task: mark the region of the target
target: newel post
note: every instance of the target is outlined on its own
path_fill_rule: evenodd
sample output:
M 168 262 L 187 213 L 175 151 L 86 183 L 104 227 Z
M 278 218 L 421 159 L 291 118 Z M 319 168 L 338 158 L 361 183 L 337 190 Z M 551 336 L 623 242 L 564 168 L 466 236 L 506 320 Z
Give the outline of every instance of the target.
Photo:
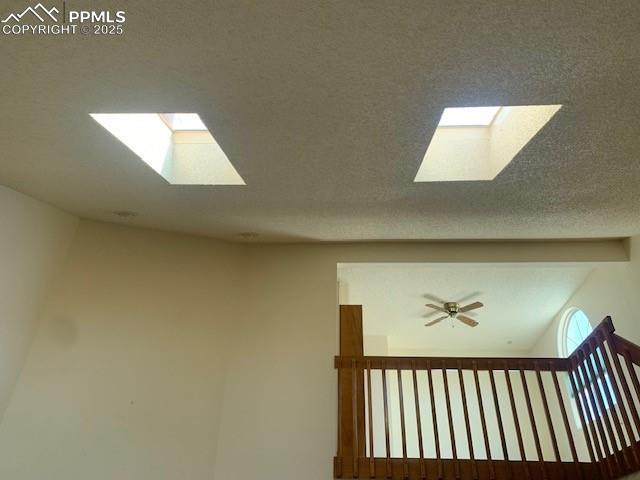
M 338 370 L 339 392 L 340 423 L 339 427 L 340 431 L 338 450 L 345 457 L 365 457 L 365 412 L 364 389 L 364 373 L 362 369 L 352 369 L 351 364 Z M 360 357 L 364 354 L 363 347 L 362 305 L 340 305 L 340 357 Z

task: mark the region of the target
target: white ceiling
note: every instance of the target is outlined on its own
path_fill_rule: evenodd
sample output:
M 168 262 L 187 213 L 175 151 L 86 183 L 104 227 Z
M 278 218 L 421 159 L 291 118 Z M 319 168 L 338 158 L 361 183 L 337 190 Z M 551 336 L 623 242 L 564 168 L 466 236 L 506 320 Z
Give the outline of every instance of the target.
M 339 264 L 338 277 L 340 288 L 340 304 L 363 304 L 363 323 L 365 335 L 388 336 L 390 349 L 415 349 L 421 352 L 473 354 L 483 352 L 490 355 L 508 351 L 523 352 L 530 350 L 548 326 L 552 319 L 580 285 L 592 269 L 593 265 L 558 264 Z M 424 304 L 435 302 L 424 295 L 434 296 L 446 301 L 457 301 L 465 299 L 464 304 L 480 300 L 485 306 L 468 314 L 481 323 L 472 329 L 460 323 L 447 320 L 428 328 L 423 326 L 427 321 L 437 318 L 437 313 L 424 318 L 433 311 Z
M 640 1 L 586 1 L 578 10 L 573 2 L 453 1 L 268 1 L 224 0 L 214 2 L 158 0 L 118 4 L 127 14 L 124 36 L 3 37 L 0 46 L 0 133 L 0 183 L 53 204 L 82 217 L 236 239 L 239 232 L 260 232 L 259 240 L 322 240 L 608 237 L 640 233 L 640 136 L 637 131 L 640 91 L 636 85 L 640 72 Z M 444 107 L 453 106 L 563 104 L 563 108 L 494 181 L 414 183 L 414 178 Z M 89 112 L 198 112 L 247 185 L 203 187 L 169 185 L 89 117 Z M 1 12 L 24 9 L 24 0 L 4 1 Z M 139 215 L 124 221 L 113 215 L 114 210 L 135 210 Z

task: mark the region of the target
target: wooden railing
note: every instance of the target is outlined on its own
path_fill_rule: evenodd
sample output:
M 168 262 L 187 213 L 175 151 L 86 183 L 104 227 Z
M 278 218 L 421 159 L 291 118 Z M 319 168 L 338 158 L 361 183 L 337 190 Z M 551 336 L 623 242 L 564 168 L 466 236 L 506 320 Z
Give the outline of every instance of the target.
M 598 479 L 618 478 L 640 469 L 640 418 L 638 413 L 640 386 L 635 366 L 640 364 L 640 347 L 616 335 L 611 319 L 607 317 L 576 350 L 569 358 L 467 358 L 339 356 L 334 359 L 339 372 L 338 393 L 338 451 L 334 461 L 334 476 L 338 478 L 435 479 Z

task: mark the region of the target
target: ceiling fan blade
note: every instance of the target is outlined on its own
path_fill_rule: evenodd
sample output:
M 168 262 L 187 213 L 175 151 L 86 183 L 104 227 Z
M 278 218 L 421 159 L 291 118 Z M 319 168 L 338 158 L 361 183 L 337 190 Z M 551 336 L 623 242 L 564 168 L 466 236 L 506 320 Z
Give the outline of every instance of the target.
M 459 312 L 465 312 L 479 308 L 483 307 L 484 305 L 483 303 L 479 302 L 474 302 L 459 309 Z
M 467 301 L 470 300 L 475 297 L 477 297 L 482 294 L 481 293 L 480 291 L 475 291 L 457 300 L 458 305 L 459 304 L 462 304 Z
M 425 306 L 432 308 L 436 310 L 438 310 L 445 313 L 448 313 L 447 310 L 446 310 L 441 306 L 433 304 L 426 304 Z
M 479 323 L 475 320 L 469 317 L 462 315 L 457 315 L 457 319 L 463 323 L 471 327 L 476 327 Z
M 434 295 L 428 294 L 429 293 L 423 295 L 425 296 L 423 297 L 427 298 L 427 299 L 439 304 L 444 304 L 445 302 L 446 301 Z
M 428 327 L 436 324 L 443 320 L 444 320 L 450 317 L 447 315 L 448 316 L 443 316 L 439 318 L 425 324 L 425 327 Z

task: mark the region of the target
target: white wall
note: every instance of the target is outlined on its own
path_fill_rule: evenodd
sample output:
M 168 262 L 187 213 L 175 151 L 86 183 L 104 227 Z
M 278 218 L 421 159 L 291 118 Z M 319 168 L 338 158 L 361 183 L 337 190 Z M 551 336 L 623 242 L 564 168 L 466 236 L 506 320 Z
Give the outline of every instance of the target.
M 247 317 L 236 324 L 234 345 L 228 369 L 223 418 L 215 478 L 229 480 L 256 478 L 298 478 L 302 476 L 309 480 L 332 479 L 332 459 L 335 454 L 336 424 L 336 374 L 332 364 L 337 348 L 337 311 L 336 264 L 329 252 L 321 247 L 272 247 L 250 248 L 245 260 L 250 266 L 243 296 L 247 309 Z
M 593 326 L 597 325 L 605 316 L 611 315 L 618 334 L 635 343 L 640 344 L 640 295 L 640 236 L 630 238 L 629 244 L 630 261 L 599 266 L 590 273 L 583 284 L 566 303 L 556 316 L 543 336 L 532 350 L 535 354 L 546 355 L 558 355 L 557 344 L 557 332 L 562 315 L 567 308 L 574 307 L 582 309 L 588 316 Z
M 16 480 L 102 480 L 213 479 L 220 427 L 222 398 L 230 325 L 239 317 L 237 297 L 241 292 L 238 248 L 204 239 L 82 221 L 68 261 L 54 287 L 27 362 L 0 428 L 0 478 Z
M 23 365 L 37 325 L 40 312 L 55 272 L 61 265 L 76 228 L 77 222 L 75 218 L 56 209 L 5 187 L 0 185 L 0 420 L 8 403 L 10 395 Z
M 0 478 L 19 480 L 85 480 L 118 480 L 296 478 L 302 474 L 310 480 L 330 479 L 336 438 L 336 375 L 332 361 L 337 349 L 337 308 L 336 267 L 339 262 L 563 261 L 604 260 L 624 261 L 626 253 L 617 242 L 539 243 L 304 245 L 238 246 L 198 238 L 82 221 L 65 268 L 55 283 L 27 362 L 0 427 Z

